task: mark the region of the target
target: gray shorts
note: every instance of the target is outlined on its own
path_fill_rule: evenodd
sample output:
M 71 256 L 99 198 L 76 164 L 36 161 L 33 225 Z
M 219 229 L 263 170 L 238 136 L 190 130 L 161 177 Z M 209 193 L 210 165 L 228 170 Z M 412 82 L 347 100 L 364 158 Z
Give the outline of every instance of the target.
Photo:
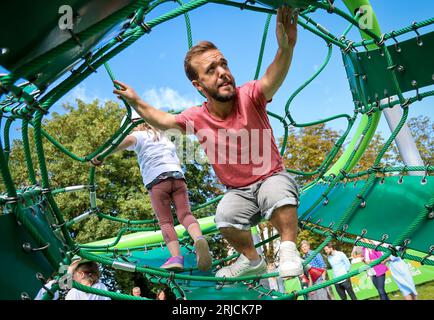
M 219 203 L 216 211 L 215 220 L 217 228 L 227 227 L 231 227 L 242 230 L 247 230 L 256 225 L 264 218 L 269 221 L 273 212 L 277 208 L 287 205 L 299 206 L 299 192 L 297 184 L 293 177 L 285 171 L 281 171 L 263 180 L 261 180 L 245 187 L 229 189 Z

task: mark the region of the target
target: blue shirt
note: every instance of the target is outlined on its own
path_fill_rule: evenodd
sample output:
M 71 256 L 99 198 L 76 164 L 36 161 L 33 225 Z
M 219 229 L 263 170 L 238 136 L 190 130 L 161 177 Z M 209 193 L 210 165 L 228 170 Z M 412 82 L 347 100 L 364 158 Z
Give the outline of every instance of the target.
M 325 262 L 321 254 L 319 252 L 310 262 L 309 264 L 313 267 L 325 269 L 327 269 L 326 263 Z M 305 256 L 304 259 L 306 259 L 313 254 L 314 251 L 310 250 L 309 251 Z
M 345 254 L 343 252 L 334 250 L 333 254 L 328 256 L 328 260 L 333 270 L 334 278 L 344 275 L 350 270 L 351 265 L 349 260 Z M 342 282 L 346 280 L 341 281 Z

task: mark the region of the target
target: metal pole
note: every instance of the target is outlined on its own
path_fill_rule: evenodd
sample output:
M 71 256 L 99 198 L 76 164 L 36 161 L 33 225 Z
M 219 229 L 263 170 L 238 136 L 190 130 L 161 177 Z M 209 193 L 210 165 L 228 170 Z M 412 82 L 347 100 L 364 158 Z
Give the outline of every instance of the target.
M 405 165 L 410 166 L 424 166 L 424 164 L 410 130 L 406 123 L 405 123 L 396 137 L 395 140 L 400 155 Z M 387 108 L 383 110 L 383 111 L 391 132 L 396 128 L 402 116 L 402 110 L 399 108 Z M 419 176 L 425 175 L 423 171 L 409 171 L 408 175 Z M 388 100 L 387 98 L 380 101 L 380 105 L 388 104 Z M 390 98 L 391 103 L 392 102 L 397 99 L 397 96 L 394 96 Z

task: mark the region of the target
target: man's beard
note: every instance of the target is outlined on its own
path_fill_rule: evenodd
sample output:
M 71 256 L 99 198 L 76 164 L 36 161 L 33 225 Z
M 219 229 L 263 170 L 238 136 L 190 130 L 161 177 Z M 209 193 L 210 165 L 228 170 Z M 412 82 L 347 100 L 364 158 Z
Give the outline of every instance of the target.
M 218 92 L 218 90 L 212 89 L 205 87 L 204 86 L 205 91 L 214 99 L 220 102 L 227 102 L 233 100 L 236 95 L 236 91 L 235 89 L 233 93 L 231 93 L 223 95 Z M 235 86 L 234 84 L 233 86 Z

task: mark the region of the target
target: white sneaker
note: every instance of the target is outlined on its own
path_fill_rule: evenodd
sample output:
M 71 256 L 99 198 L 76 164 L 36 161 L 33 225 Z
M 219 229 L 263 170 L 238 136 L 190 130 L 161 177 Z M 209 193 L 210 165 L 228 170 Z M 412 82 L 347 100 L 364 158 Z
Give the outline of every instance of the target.
M 280 256 L 279 267 L 279 277 L 293 277 L 301 275 L 303 272 L 302 260 L 294 242 L 290 241 L 281 242 L 279 252 Z
M 250 266 L 250 260 L 246 257 L 244 255 L 240 254 L 239 258 L 232 264 L 230 266 L 224 267 L 217 271 L 216 277 L 224 277 L 229 278 L 247 276 L 260 275 L 267 272 L 267 266 L 263 258 L 261 256 L 261 261 L 258 265 L 254 266 Z

